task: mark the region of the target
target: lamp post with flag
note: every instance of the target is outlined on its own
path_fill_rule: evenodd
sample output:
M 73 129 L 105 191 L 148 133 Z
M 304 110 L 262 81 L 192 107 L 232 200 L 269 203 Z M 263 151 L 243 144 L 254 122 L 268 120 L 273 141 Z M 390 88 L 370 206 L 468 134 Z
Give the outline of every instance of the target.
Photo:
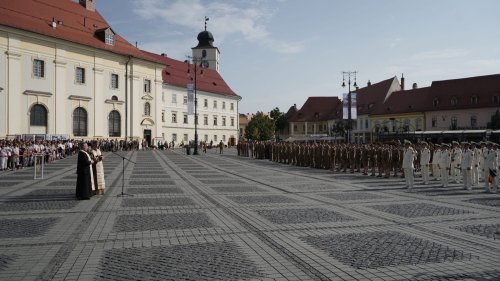
M 194 144 L 194 148 L 193 155 L 198 155 L 198 133 L 197 128 L 198 124 L 197 103 L 197 79 L 198 75 L 203 76 L 204 58 L 200 58 L 188 56 L 188 58 L 194 63 L 190 64 L 187 60 L 188 65 L 187 74 L 194 82 L 194 84 L 190 83 L 187 85 L 188 95 L 188 114 L 193 114 L 193 102 L 194 104 L 194 123 L 195 127 Z
M 356 88 L 357 86 L 356 79 L 357 71 L 344 71 L 342 72 L 343 78 L 342 88 L 346 86 L 345 81 L 347 76 L 348 82 L 348 88 L 347 101 L 348 105 L 347 106 L 348 113 L 347 138 L 347 143 L 351 143 L 351 139 L 352 121 L 352 114 L 351 110 L 352 104 L 351 94 L 352 96 L 351 89 L 351 76 L 353 76 L 354 80 L 353 86 Z

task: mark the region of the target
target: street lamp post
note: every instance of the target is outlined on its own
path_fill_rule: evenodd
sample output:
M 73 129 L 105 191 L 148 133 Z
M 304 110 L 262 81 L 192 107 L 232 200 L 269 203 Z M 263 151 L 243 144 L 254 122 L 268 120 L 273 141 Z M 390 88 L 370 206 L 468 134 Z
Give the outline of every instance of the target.
M 347 75 L 348 81 L 348 116 L 347 137 L 347 143 L 351 143 L 351 136 L 350 138 L 352 122 L 351 107 L 352 100 L 351 99 L 351 76 L 355 77 L 354 78 L 354 82 L 352 86 L 357 87 L 356 79 L 357 71 L 342 71 L 343 79 L 342 87 L 345 87 L 345 79 Z
M 200 71 L 200 75 L 203 75 L 203 69 L 204 65 L 203 62 L 203 58 L 189 57 L 188 58 L 193 60 L 194 70 L 194 113 L 195 119 L 194 117 L 195 131 L 194 141 L 195 145 L 194 148 L 193 155 L 198 155 L 198 134 L 197 127 L 198 123 L 197 104 L 197 87 L 198 65 L 198 60 L 200 61 L 199 66 L 201 70 Z M 189 64 L 188 62 L 188 66 L 187 75 L 191 77 L 191 69 Z

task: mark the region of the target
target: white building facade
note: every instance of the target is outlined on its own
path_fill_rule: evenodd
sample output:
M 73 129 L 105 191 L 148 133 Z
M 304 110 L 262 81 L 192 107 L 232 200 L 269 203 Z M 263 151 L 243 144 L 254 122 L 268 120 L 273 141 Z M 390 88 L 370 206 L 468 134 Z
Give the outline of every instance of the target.
M 40 1 L 28 0 L 19 1 L 7 0 L 0 3 L 0 138 L 12 138 L 24 135 L 56 135 L 78 139 L 90 139 L 111 138 L 146 141 L 152 145 L 156 141 L 171 141 L 175 134 L 179 143 L 187 135 L 188 140 L 194 139 L 194 116 L 189 116 L 184 124 L 184 114 L 187 109 L 183 103 L 187 83 L 170 83 L 165 74 L 171 68 L 179 67 L 176 72 L 185 71 L 184 63 L 146 52 L 138 49 L 116 34 L 95 9 L 94 0 L 82 0 L 78 3 L 66 0 L 54 0 L 56 5 L 48 5 Z M 209 116 L 209 125 L 200 124 L 199 139 L 203 141 L 205 133 L 210 140 L 225 141 L 238 136 L 238 103 L 241 98 L 232 92 L 217 72 L 214 82 L 226 86 L 222 91 L 209 92 L 210 87 L 199 85 L 209 91 L 198 90 L 198 100 L 210 100 L 210 106 L 205 109 L 199 104 L 201 122 L 205 114 Z M 173 113 L 178 115 L 173 123 Z M 26 16 L 37 13 L 37 17 Z M 219 106 L 215 109 L 214 102 Z

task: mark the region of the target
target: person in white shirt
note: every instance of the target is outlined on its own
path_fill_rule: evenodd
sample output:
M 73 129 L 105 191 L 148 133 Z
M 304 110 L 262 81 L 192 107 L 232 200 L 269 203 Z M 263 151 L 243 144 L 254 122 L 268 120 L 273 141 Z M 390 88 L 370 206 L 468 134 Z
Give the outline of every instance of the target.
M 435 144 L 434 146 L 434 150 L 433 154 L 432 161 L 433 174 L 434 180 L 441 180 L 441 171 L 439 166 L 441 153 L 442 152 L 441 147 L 439 144 Z
M 476 142 L 471 142 L 471 150 L 472 150 L 474 154 L 472 166 L 472 186 L 476 186 L 479 185 L 479 171 L 482 159 L 483 159 L 482 154 L 482 150 L 480 149 L 480 145 L 475 143 Z
M 441 179 L 442 187 L 448 187 L 449 179 L 449 175 L 451 163 L 451 159 L 450 146 L 447 144 L 442 144 L 442 148 L 443 148 L 441 152 L 440 157 L 439 167 L 441 171 Z
M 499 183 L 498 175 L 499 159 L 499 155 L 498 144 L 494 143 L 488 143 L 487 147 L 490 147 L 485 158 L 485 168 L 488 172 L 488 176 L 485 182 L 485 188 L 486 192 L 491 193 L 496 193 Z M 489 177 L 491 177 L 491 189 L 490 186 Z
M 416 158 L 416 152 L 411 145 L 411 142 L 407 140 L 404 141 L 405 145 L 405 148 L 403 154 L 402 169 L 403 167 L 406 183 L 406 187 L 411 191 L 413 187 L 414 181 L 414 162 Z
M 464 148 L 462 155 L 462 160 L 460 166 L 461 166 L 463 182 L 464 189 L 468 190 L 472 190 L 472 172 L 474 153 L 470 148 L 470 147 L 469 143 L 464 143 L 462 144 Z
M 453 147 L 451 153 L 451 176 L 453 180 L 457 183 L 460 183 L 460 178 L 461 172 L 460 165 L 462 158 L 462 150 L 460 147 L 458 142 L 454 141 L 452 143 Z
M 423 147 L 420 151 L 420 163 L 422 175 L 423 182 L 426 186 L 429 182 L 429 172 L 430 174 L 429 167 L 430 157 L 431 155 L 428 146 L 427 142 L 422 142 Z

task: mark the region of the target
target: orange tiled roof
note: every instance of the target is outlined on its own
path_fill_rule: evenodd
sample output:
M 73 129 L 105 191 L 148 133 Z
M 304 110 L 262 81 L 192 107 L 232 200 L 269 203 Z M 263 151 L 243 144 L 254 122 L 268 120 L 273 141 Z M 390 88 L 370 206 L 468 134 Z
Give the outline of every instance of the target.
M 371 114 L 377 107 L 381 106 L 389 92 L 391 86 L 393 82 L 396 77 L 392 77 L 394 78 L 387 79 L 377 83 L 372 84 L 372 85 L 357 89 L 355 92 L 357 93 L 357 114 L 360 115 Z
M 341 118 L 342 110 L 342 104 L 341 100 L 337 97 L 309 97 L 300 110 L 299 110 L 292 116 L 287 120 L 290 122 L 307 122 L 324 121 L 337 119 Z
M 90 11 L 78 3 L 68 0 L 0 0 L 0 25 L 2 25 L 72 42 L 122 55 L 130 56 L 161 64 L 170 65 L 165 68 L 163 75 L 164 82 L 178 86 L 185 87 L 190 80 L 186 74 L 187 68 L 186 63 L 138 49 L 119 35 L 115 33 L 115 45 L 108 45 L 96 36 L 96 31 L 100 31 L 111 27 L 98 11 Z M 197 89 L 205 91 L 230 96 L 237 96 L 224 81 L 218 72 L 208 69 L 204 69 L 205 76 L 198 76 Z M 53 20 L 63 24 L 57 24 L 55 29 L 52 25 Z

